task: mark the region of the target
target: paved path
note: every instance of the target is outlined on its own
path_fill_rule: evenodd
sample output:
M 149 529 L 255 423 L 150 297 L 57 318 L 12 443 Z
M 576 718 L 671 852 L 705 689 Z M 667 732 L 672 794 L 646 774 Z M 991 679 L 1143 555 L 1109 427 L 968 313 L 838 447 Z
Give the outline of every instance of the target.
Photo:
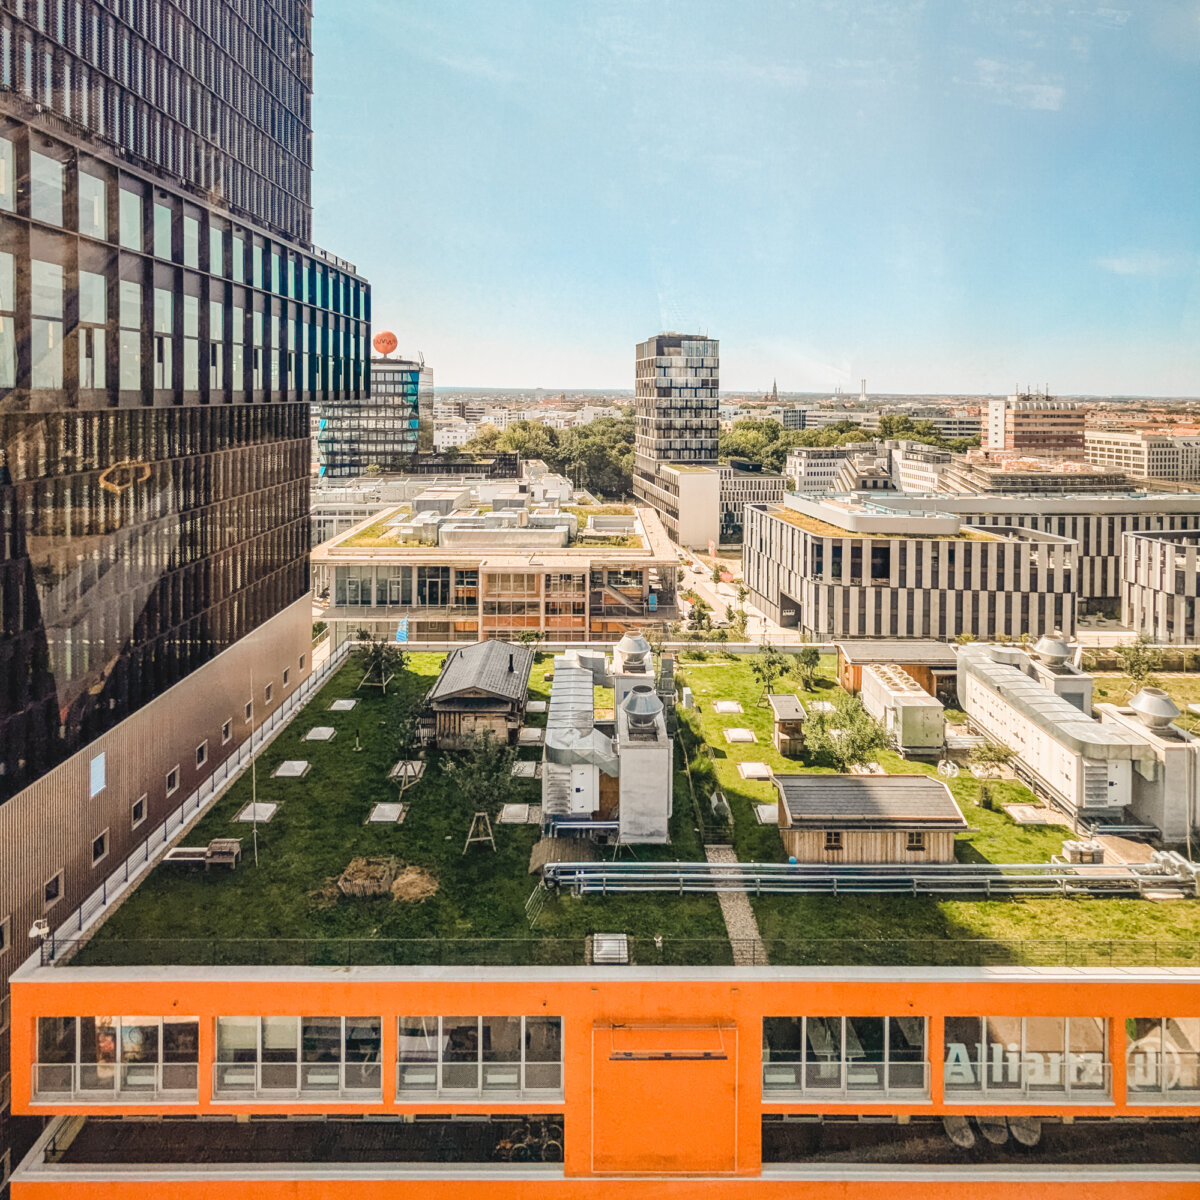
M 766 965 L 768 960 L 750 901 L 744 891 L 722 891 L 717 894 L 733 952 L 734 966 Z M 707 861 L 711 863 L 734 863 L 738 861 L 732 846 L 708 845 L 705 849 Z

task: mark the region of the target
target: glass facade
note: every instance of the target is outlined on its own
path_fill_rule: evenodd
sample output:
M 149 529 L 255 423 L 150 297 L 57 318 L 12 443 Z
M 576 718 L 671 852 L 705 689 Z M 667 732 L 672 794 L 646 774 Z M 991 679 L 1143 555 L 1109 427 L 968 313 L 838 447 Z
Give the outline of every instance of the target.
M 298 2 L 197 6 L 190 19 L 167 0 L 147 0 L 129 9 L 82 0 L 71 7 L 52 0 L 0 10 L 0 75 L 15 85 L 0 100 L 0 576 L 0 803 L 308 592 L 310 406 L 360 400 L 367 388 L 370 292 L 351 267 L 308 244 L 308 10 Z M 145 66 L 130 74 L 118 44 Z

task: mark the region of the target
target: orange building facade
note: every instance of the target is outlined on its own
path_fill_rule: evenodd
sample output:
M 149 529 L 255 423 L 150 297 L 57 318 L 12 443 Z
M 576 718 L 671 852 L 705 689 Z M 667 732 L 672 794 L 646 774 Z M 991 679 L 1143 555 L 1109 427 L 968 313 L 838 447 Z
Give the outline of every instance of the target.
M 138 1195 L 143 1200 L 197 1196 L 367 1196 L 684 1196 L 702 1186 L 715 1195 L 938 1197 L 1065 1196 L 1071 1178 L 1087 1180 L 1086 1196 L 1195 1196 L 1200 1183 L 1197 1154 L 1147 1166 L 1106 1159 L 1104 1130 L 1148 1119 L 1147 1130 L 1200 1116 L 1200 970 L 767 968 L 97 968 L 25 966 L 12 984 L 13 1111 L 57 1118 L 13 1179 L 13 1200 Z M 405 1121 L 533 1116 L 557 1138 L 554 1162 L 337 1162 L 155 1163 L 121 1149 L 122 1131 L 151 1128 L 143 1122 L 101 1123 L 114 1137 L 111 1153 L 70 1161 L 71 1117 L 190 1118 L 189 1138 L 239 1122 L 247 1138 L 264 1118 Z M 940 1129 L 942 1117 L 1039 1117 L 1069 1143 L 1076 1133 L 1101 1147 L 1085 1166 L 1065 1166 L 1031 1151 L 1011 1162 L 958 1161 Z M 828 1160 L 787 1150 L 791 1131 L 820 1121 L 891 1125 L 884 1141 L 912 1126 L 937 1131 L 930 1160 L 918 1165 L 876 1158 Z

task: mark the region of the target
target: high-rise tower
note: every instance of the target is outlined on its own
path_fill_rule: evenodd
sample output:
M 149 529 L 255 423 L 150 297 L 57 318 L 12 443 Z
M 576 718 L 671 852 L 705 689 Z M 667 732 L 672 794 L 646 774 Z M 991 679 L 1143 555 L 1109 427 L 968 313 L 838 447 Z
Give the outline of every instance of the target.
M 718 443 L 719 341 L 696 335 L 662 333 L 637 346 L 635 382 L 636 413 L 634 495 L 659 511 L 671 540 L 685 544 L 700 544 L 718 535 L 718 485 L 716 472 Z
M 310 670 L 309 545 L 309 404 L 354 399 L 366 386 L 371 294 L 352 266 L 311 244 L 311 5 L 304 0 L 132 0 L 14 0 L 0 12 L 0 678 L 0 1014 L 9 974 L 31 947 L 24 939 L 35 919 L 58 925 L 144 837 L 213 773 Z M 7 1069 L 8 1048 L 0 1019 L 0 1085 Z

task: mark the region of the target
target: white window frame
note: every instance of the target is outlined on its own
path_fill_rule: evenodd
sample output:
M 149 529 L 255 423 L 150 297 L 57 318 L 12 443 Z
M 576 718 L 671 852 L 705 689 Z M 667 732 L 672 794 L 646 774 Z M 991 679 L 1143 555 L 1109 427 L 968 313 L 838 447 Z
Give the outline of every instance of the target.
M 273 689 L 273 683 L 268 682 L 266 685 L 264 691 L 264 701 L 266 705 L 270 705 L 272 703 Z
M 144 823 L 148 815 L 148 794 L 143 794 L 131 804 L 130 814 L 131 816 L 131 828 L 135 829 Z M 142 806 L 142 814 L 140 818 L 136 815 L 136 806 L 140 803 Z
M 253 719 L 253 700 L 246 701 L 244 708 L 244 723 L 250 723 Z
M 228 718 L 222 725 L 222 745 L 228 744 L 232 739 L 232 718 Z
M 287 689 L 289 685 L 290 671 L 290 667 L 284 667 L 282 674 L 282 684 L 284 689 Z
M 177 763 L 173 768 L 168 771 L 165 776 L 166 796 L 169 797 L 175 794 L 180 788 L 180 769 Z M 172 786 L 171 779 L 173 775 L 176 780 Z
M 63 893 L 64 872 L 61 868 L 45 880 L 43 886 L 43 912 L 47 912 L 58 903 L 61 901 Z M 58 882 L 58 892 L 54 899 L 50 900 L 46 900 L 46 888 L 57 879 Z
M 195 756 L 195 763 L 197 770 L 207 765 L 208 761 L 208 740 L 206 739 L 196 747 Z
M 89 759 L 89 799 L 94 799 L 105 791 L 107 786 L 106 767 L 106 754 L 102 752 Z M 101 780 L 99 787 L 95 787 L 95 772 L 97 763 L 99 767 Z
M 92 838 L 92 860 L 91 864 L 93 868 L 97 866 L 107 858 L 111 849 L 111 843 L 110 828 L 106 827 L 103 831 Z M 102 838 L 104 842 L 103 851 L 98 857 L 95 853 L 95 843 Z
M 298 662 L 299 670 L 302 671 L 305 669 L 306 660 L 307 658 L 306 654 L 300 654 Z

